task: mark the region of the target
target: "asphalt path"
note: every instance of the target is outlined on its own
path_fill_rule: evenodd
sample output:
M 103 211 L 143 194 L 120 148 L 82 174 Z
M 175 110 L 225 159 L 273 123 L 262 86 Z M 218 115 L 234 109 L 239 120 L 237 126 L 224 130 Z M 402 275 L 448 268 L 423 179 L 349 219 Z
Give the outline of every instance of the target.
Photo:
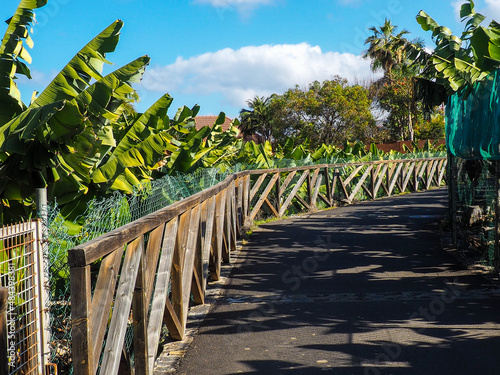
M 228 282 L 223 286 L 225 294 L 206 317 L 177 371 L 177 375 L 270 374 L 356 374 L 371 375 L 496 374 L 500 373 L 500 295 L 496 286 L 464 267 L 448 252 L 442 249 L 440 242 L 440 225 L 446 214 L 447 194 L 443 188 L 431 191 L 389 198 L 290 218 L 262 225 L 253 233 L 241 252 Z

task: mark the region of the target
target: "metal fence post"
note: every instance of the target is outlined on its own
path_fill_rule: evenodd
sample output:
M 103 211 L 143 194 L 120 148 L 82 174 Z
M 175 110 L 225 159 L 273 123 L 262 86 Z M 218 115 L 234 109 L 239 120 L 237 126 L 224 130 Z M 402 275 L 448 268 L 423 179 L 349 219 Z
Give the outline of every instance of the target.
M 40 323 L 40 343 L 41 365 L 43 371 L 50 360 L 49 339 L 50 341 L 51 332 L 49 323 L 50 319 L 49 310 L 47 306 L 48 300 L 48 296 L 47 291 L 49 287 L 48 276 L 48 265 L 46 265 L 48 254 L 48 215 L 47 192 L 45 188 L 38 188 L 36 191 L 36 198 L 37 216 L 40 219 L 37 224 L 37 267 L 39 291 L 39 305 L 40 309 L 39 313 Z

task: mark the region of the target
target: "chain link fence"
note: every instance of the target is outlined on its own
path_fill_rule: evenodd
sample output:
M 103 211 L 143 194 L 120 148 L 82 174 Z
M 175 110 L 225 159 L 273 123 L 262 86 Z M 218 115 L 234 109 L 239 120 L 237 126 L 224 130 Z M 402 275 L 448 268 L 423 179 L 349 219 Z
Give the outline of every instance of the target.
M 68 229 L 59 213 L 57 202 L 52 202 L 48 208 L 48 249 L 46 255 L 49 267 L 49 283 L 50 287 L 47 306 L 49 310 L 51 331 L 50 348 L 50 362 L 57 364 L 59 375 L 72 374 L 71 350 L 71 318 L 70 273 L 67 261 L 68 250 L 72 248 L 128 223 L 205 189 L 222 181 L 230 174 L 241 171 L 242 166 L 237 165 L 230 170 L 222 171 L 215 169 L 207 169 L 199 170 L 191 174 L 168 176 L 150 182 L 139 191 L 129 196 L 119 193 L 114 193 L 111 197 L 90 202 L 85 213 L 80 220 L 82 226 L 80 231 L 75 235 L 68 234 Z
M 485 267 L 492 271 L 495 265 L 495 224 L 498 188 L 498 178 L 495 169 L 495 161 L 491 162 L 479 160 L 467 160 L 455 157 L 449 157 L 449 176 L 450 220 L 455 244 L 464 257 L 471 263 Z

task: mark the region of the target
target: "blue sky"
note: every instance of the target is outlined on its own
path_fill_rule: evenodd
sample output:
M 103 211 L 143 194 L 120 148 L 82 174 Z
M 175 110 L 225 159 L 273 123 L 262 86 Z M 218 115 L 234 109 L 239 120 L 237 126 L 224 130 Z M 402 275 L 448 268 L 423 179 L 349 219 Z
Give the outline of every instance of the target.
M 303 87 L 313 81 L 330 79 L 337 74 L 355 82 L 364 82 L 373 78 L 368 61 L 361 58 L 369 27 L 382 25 L 386 17 L 394 24 L 411 32 L 410 37 L 424 37 L 429 48 L 433 47 L 429 34 L 420 29 L 414 18 L 422 8 L 439 23 L 448 26 L 457 34 L 462 30 L 458 15 L 461 0 L 386 0 L 148 0 L 49 0 L 48 5 L 36 11 L 38 23 L 34 25 L 34 47 L 31 51 L 33 81 L 20 80 L 19 85 L 25 102 L 29 101 L 33 90 L 41 91 L 64 66 L 74 54 L 103 29 L 116 19 L 122 19 L 125 23 L 117 50 L 107 57 L 115 65 L 107 68 L 106 73 L 147 53 L 152 59 L 142 82 L 135 86 L 142 98 L 136 109 L 143 111 L 166 92 L 174 97 L 174 104 L 169 113 L 172 117 L 179 106 L 200 104 L 202 115 L 218 114 L 221 110 L 231 117 L 236 116 L 241 108 L 246 107 L 246 101 L 257 95 L 264 96 L 283 92 L 296 85 Z M 476 0 L 476 9 L 484 14 L 500 20 L 500 0 Z M 17 7 L 19 0 L 2 0 L 0 19 L 8 19 Z

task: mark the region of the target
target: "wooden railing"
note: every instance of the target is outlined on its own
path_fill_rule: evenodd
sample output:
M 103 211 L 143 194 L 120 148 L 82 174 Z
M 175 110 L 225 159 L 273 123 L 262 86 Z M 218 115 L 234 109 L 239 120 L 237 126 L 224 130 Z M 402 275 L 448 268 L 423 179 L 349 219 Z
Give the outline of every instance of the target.
M 75 375 L 117 374 L 127 355 L 125 344 L 126 333 L 132 331 L 135 374 L 152 374 L 162 327 L 165 324 L 172 339 L 184 338 L 190 299 L 196 304 L 203 304 L 208 279 L 219 280 L 222 262 L 229 262 L 231 251 L 235 250 L 238 235 L 257 218 L 272 215 L 280 217 L 303 209 L 314 210 L 320 207 L 333 207 L 340 203 L 349 204 L 361 199 L 374 199 L 408 191 L 423 190 L 442 185 L 445 176 L 446 158 L 437 158 L 331 165 L 319 165 L 281 169 L 247 171 L 231 175 L 222 183 L 140 219 L 89 242 L 70 250 L 73 363 Z

